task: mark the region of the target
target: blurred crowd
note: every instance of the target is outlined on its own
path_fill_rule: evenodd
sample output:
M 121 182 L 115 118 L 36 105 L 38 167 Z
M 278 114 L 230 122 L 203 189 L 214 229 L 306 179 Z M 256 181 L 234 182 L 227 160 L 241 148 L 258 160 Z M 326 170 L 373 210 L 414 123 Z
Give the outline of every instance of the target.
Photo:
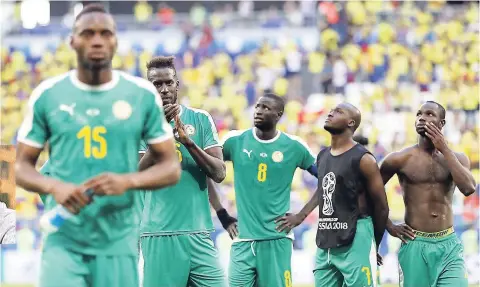
M 254 103 L 264 92 L 271 91 L 288 99 L 285 114 L 280 123 L 279 129 L 302 137 L 315 153 L 329 144 L 329 136 L 323 129 L 323 121 L 330 108 L 340 101 L 347 100 L 357 105 L 362 112 L 362 124 L 358 133 L 368 138 L 370 149 L 379 160 L 390 152 L 415 143 L 417 136 L 414 129 L 416 111 L 423 100 L 435 100 L 447 107 L 447 123 L 444 132 L 451 148 L 468 155 L 476 181 L 480 182 L 478 113 L 479 107 L 479 68 L 478 3 L 449 6 L 443 1 L 430 2 L 396 1 L 353 1 L 336 3 L 328 2 L 306 1 L 301 3 L 285 2 L 284 11 L 269 9 L 263 27 L 304 27 L 314 25 L 319 35 L 319 42 L 313 50 L 289 39 L 275 42 L 261 41 L 255 49 L 242 53 L 233 53 L 220 44 L 215 37 L 216 32 L 227 28 L 226 15 L 236 8 L 228 4 L 215 11 L 209 11 L 199 3 L 190 13 L 190 24 L 202 30 L 202 36 L 181 53 L 176 54 L 176 65 L 181 84 L 179 95 L 181 103 L 211 112 L 221 137 L 228 130 L 249 128 L 252 124 Z M 26 107 L 26 102 L 32 90 L 41 80 L 70 70 L 76 66 L 75 55 L 66 43 L 62 43 L 33 60 L 21 50 L 2 48 L 1 82 L 2 114 L 1 129 L 2 141 L 15 143 L 15 136 Z M 457 191 L 454 201 L 455 227 L 466 246 L 466 254 L 478 253 L 478 215 L 479 201 L 478 192 L 466 199 Z M 17 235 L 31 240 L 17 240 L 28 247 L 40 245 L 38 225 L 34 220 L 43 207 L 37 196 L 19 190 L 17 207 L 19 220 Z M 150 51 L 139 48 L 116 54 L 112 66 L 145 77 L 145 63 L 155 55 Z M 154 19 L 171 26 L 176 12 L 165 4 L 155 7 L 144 1 L 140 1 L 133 12 L 138 22 L 143 23 Z M 305 173 L 297 172 L 292 187 L 292 211 L 298 211 L 317 189 L 315 179 Z M 394 177 L 387 186 L 392 220 L 399 222 L 403 220 L 404 207 L 398 180 Z M 236 214 L 232 166 L 228 165 L 227 178 L 222 186 L 221 195 L 224 205 Z M 316 214 L 312 214 L 296 231 L 295 248 L 304 248 L 303 233 L 315 230 Z M 240 1 L 238 14 L 248 18 L 253 1 Z M 382 243 L 383 253 L 388 252 L 389 240 Z M 214 236 L 223 230 L 216 220 L 217 231 Z M 184 41 L 195 41 L 187 36 Z M 158 7 L 157 15 L 152 11 Z

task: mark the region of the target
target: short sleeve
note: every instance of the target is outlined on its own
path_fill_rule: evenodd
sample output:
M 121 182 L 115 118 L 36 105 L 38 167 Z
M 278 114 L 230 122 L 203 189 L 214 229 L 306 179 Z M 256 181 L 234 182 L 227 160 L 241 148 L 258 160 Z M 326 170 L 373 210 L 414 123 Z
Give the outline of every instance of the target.
M 235 144 L 235 141 L 238 137 L 240 135 L 244 132 L 243 131 L 233 130 L 229 132 L 224 136 L 222 143 L 224 160 L 229 161 L 231 161 L 233 157 Z
M 173 137 L 173 132 L 171 126 L 167 123 L 164 115 L 163 106 L 158 95 L 148 90 L 145 90 L 146 95 L 144 100 L 145 114 L 145 122 L 143 131 L 142 135 L 142 139 L 148 144 L 153 144 L 162 142 L 169 139 Z
M 315 164 L 316 160 L 315 156 L 308 146 L 302 139 L 298 138 L 296 140 L 298 144 L 298 153 L 299 153 L 298 157 L 300 160 L 299 167 L 304 170 L 306 170 Z
M 147 149 L 148 151 L 148 146 L 146 142 L 143 139 L 140 143 L 139 149 L 139 153 L 146 153 Z
M 202 116 L 203 139 L 203 149 L 205 150 L 212 147 L 221 146 L 219 142 L 219 139 L 217 129 L 213 120 L 213 119 L 210 114 L 206 113 Z
M 46 109 L 45 104 L 45 95 L 51 86 L 47 82 L 43 82 L 38 87 L 33 90 L 29 100 L 26 114 L 18 132 L 17 141 L 36 148 L 43 148 L 46 141 L 48 140 L 49 134 Z

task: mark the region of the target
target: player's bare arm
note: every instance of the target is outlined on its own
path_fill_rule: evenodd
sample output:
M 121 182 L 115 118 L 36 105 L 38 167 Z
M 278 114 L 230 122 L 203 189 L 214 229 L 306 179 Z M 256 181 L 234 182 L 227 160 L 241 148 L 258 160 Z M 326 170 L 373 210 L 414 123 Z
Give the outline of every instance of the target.
M 121 194 L 130 189 L 139 190 L 151 190 L 160 189 L 177 183 L 180 178 L 181 171 L 179 162 L 176 156 L 174 142 L 172 138 L 163 142 L 149 145 L 149 158 L 153 160 L 154 164 L 145 169 L 135 173 L 125 174 L 104 173 L 92 179 L 85 183 L 86 188 L 92 188 L 97 195 L 114 195 Z M 142 158 L 141 162 L 145 159 L 147 155 Z
M 382 178 L 384 184 L 386 185 L 391 178 L 400 171 L 404 163 L 406 156 L 407 150 L 403 150 L 398 152 L 394 152 L 387 155 L 380 165 L 380 171 Z M 397 238 L 401 239 L 404 243 L 408 243 L 407 242 L 406 238 L 413 240 L 415 236 L 413 229 L 405 223 L 396 225 L 388 218 L 386 228 L 390 235 Z
M 42 194 L 51 194 L 57 203 L 62 205 L 75 215 L 86 205 L 91 201 L 83 192 L 87 189 L 82 186 L 76 186 L 72 184 L 59 181 L 53 178 L 44 176 L 36 170 L 35 166 L 42 149 L 37 148 L 21 143 L 19 143 L 17 147 L 17 152 L 15 168 L 16 170 L 16 183 L 26 190 Z
M 216 211 L 218 219 L 219 219 L 223 227 L 228 233 L 232 239 L 238 236 L 237 219 L 229 215 L 226 209 L 222 205 L 220 201 L 218 196 L 217 185 L 211 178 L 207 178 L 209 201 L 213 209 Z
M 321 192 L 318 188 L 315 193 L 307 203 L 301 210 L 301 211 L 296 214 L 289 214 L 281 217 L 275 220 L 275 222 L 277 225 L 276 229 L 280 232 L 284 231 L 288 233 L 292 229 L 301 224 L 310 213 L 317 207 L 319 203 L 320 193 Z M 318 176 L 318 172 L 315 165 L 315 171 Z
M 223 181 L 226 175 L 226 169 L 225 164 L 223 160 L 223 155 L 221 147 L 212 147 L 204 150 L 197 146 L 193 140 L 189 137 L 182 122 L 177 114 L 175 117 L 175 124 L 174 133 L 176 140 L 185 146 L 189 152 L 192 157 L 200 168 L 202 170 L 206 173 L 207 176 L 216 182 L 219 183 Z
M 360 161 L 360 169 L 367 182 L 367 192 L 372 200 L 373 202 L 373 219 L 375 240 L 377 245 L 377 249 L 383 237 L 386 227 L 389 211 L 387 199 L 381 174 L 376 161 L 374 157 L 369 154 L 365 154 Z
M 476 183 L 470 171 L 470 163 L 467 157 L 463 154 L 457 154 L 450 149 L 447 144 L 441 131 L 432 123 L 427 123 L 425 126 L 426 131 L 425 135 L 430 139 L 437 150 L 443 154 L 451 174 L 454 182 L 458 188 L 465 196 L 469 196 L 475 192 L 475 187 Z
M 384 185 L 386 185 L 391 178 L 400 171 L 404 163 L 408 149 L 397 152 L 394 152 L 387 155 L 380 165 L 380 171 Z M 396 225 L 388 218 L 386 226 L 388 233 L 392 236 L 400 239 L 405 243 L 407 243 L 406 237 L 412 240 L 415 238 L 414 230 L 411 227 L 404 223 Z

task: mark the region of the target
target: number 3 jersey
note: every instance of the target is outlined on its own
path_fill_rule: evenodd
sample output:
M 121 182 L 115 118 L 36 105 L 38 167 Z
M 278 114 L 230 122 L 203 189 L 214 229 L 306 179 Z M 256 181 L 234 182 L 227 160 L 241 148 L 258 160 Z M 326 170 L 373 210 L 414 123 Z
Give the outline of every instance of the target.
M 276 231 L 274 220 L 290 210 L 290 194 L 293 177 L 297 167 L 306 170 L 314 164 L 315 158 L 305 143 L 297 137 L 280 132 L 272 140 L 260 140 L 255 133 L 255 128 L 242 131 L 231 131 L 225 137 L 223 147 L 224 160 L 232 161 L 234 170 L 234 184 L 238 214 L 239 240 L 265 240 L 286 237 L 286 233 Z
M 202 232 L 209 232 L 214 230 L 210 210 L 207 186 L 207 176 L 203 170 L 201 170 L 185 146 L 176 141 L 176 151 L 182 170 L 181 178 L 177 184 L 157 191 L 145 191 L 145 197 L 143 215 L 141 225 L 141 236 L 158 235 L 169 235 Z M 181 106 L 181 110 L 179 116 L 189 137 L 193 140 L 198 147 L 204 150 L 214 147 L 219 146 L 217 131 L 212 118 L 206 111 Z M 146 150 L 146 146 L 141 146 L 139 151 Z M 174 127 L 174 119 L 170 124 Z
M 29 146 L 43 148 L 45 142 L 49 141 L 49 176 L 62 181 L 79 185 L 92 178 L 106 172 L 111 172 L 120 174 L 138 171 L 138 148 L 142 139 L 150 143 L 159 143 L 173 137 L 172 130 L 164 118 L 164 114 L 160 97 L 151 83 L 143 79 L 131 76 L 119 71 L 113 71 L 111 82 L 95 87 L 89 86 L 79 81 L 75 70 L 65 74 L 43 81 L 31 94 L 27 113 L 19 131 L 18 141 Z M 58 244 L 83 254 L 137 254 L 136 245 L 141 212 L 140 192 L 128 191 L 121 195 L 97 197 L 76 216 L 64 224 L 59 231 L 48 236 L 46 244 Z M 52 198 L 46 201 L 46 210 L 52 209 L 56 204 Z

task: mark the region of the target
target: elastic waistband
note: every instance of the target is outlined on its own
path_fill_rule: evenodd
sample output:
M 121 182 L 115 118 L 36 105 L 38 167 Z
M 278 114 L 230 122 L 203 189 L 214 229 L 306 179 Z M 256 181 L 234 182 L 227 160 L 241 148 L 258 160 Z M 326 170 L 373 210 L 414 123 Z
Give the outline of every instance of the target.
M 416 234 L 416 239 L 436 239 L 436 240 L 440 239 L 444 239 L 455 233 L 454 230 L 453 226 L 449 228 L 438 232 L 428 233 L 430 232 L 425 232 L 414 230 L 415 236 Z

